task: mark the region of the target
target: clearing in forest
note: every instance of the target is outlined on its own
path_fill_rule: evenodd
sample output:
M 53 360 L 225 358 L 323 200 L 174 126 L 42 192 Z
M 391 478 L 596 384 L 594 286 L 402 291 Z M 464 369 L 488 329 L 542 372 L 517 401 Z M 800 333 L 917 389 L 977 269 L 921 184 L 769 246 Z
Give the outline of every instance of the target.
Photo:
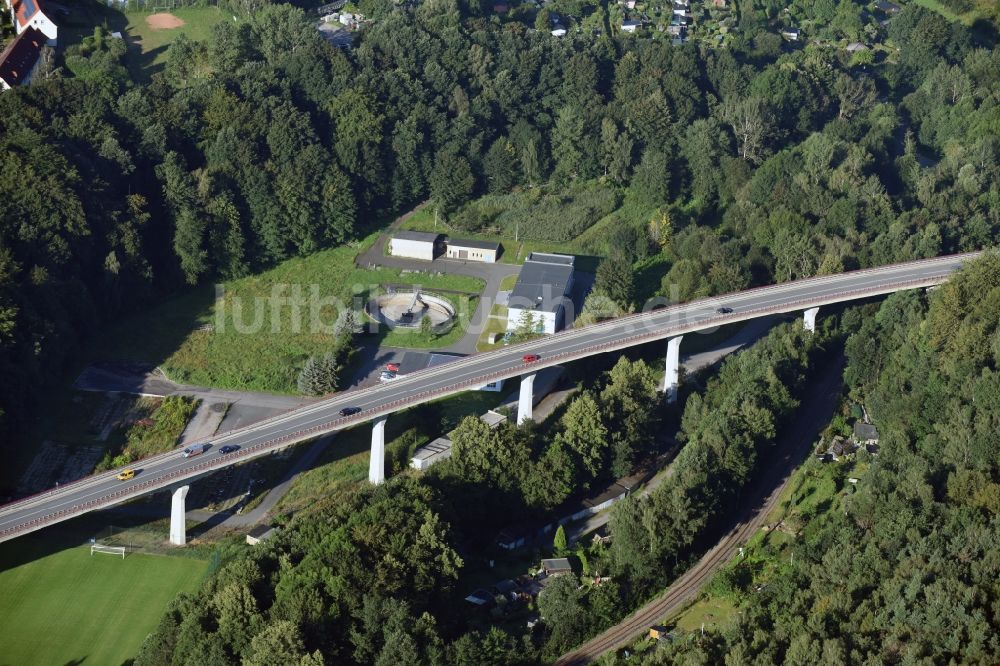
M 186 22 L 174 15 L 169 13 L 157 13 L 147 16 L 145 19 L 146 24 L 153 30 L 166 30 L 175 29 L 184 26 Z

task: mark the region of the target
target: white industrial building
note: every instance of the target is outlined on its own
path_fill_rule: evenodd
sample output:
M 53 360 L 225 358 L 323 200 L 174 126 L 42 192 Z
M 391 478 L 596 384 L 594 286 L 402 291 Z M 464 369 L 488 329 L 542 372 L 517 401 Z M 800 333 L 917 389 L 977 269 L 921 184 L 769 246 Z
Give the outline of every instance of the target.
M 564 325 L 565 305 L 569 300 L 573 282 L 574 257 L 569 255 L 535 252 L 531 252 L 521 268 L 518 279 L 508 299 L 507 331 L 514 332 L 530 317 L 535 332 L 549 334 L 553 334 Z
M 448 239 L 446 243 L 446 258 L 489 263 L 496 263 L 499 254 L 500 244 L 495 242 L 472 240 Z
M 411 258 L 432 261 L 438 252 L 440 241 L 440 234 L 404 230 L 396 232 L 390 240 L 390 254 L 394 256 Z

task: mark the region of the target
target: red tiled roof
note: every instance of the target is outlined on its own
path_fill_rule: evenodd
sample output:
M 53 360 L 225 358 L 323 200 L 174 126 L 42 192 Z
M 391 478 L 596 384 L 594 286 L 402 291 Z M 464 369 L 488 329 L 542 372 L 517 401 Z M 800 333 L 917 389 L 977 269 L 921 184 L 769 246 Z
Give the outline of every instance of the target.
M 0 55 L 0 77 L 11 87 L 23 83 L 34 67 L 39 59 L 42 47 L 46 44 L 45 34 L 30 26 L 20 34 Z
M 13 7 L 18 25 L 22 28 L 30 23 L 30 21 L 41 9 L 39 0 L 13 0 Z

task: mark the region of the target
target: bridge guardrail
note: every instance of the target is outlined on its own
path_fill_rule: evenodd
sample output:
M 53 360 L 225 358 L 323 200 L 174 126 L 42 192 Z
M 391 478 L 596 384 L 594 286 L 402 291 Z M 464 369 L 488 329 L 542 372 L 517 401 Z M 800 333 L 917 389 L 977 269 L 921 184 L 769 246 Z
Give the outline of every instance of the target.
M 0 537 L 23 532 L 25 527 L 32 527 L 32 531 L 70 515 L 80 515 L 85 507 L 102 508 L 116 504 L 114 497 L 140 495 L 135 490 L 157 490 L 171 485 L 170 480 L 182 476 L 189 478 L 198 472 L 229 466 L 234 459 L 254 457 L 251 453 L 277 450 L 287 443 L 298 442 L 317 432 L 330 432 L 386 414 L 433 397 L 441 397 L 464 390 L 471 386 L 480 386 L 496 379 L 521 375 L 526 364 L 518 368 L 493 372 L 437 389 L 422 391 L 393 401 L 353 417 L 343 417 L 242 448 L 224 459 L 212 459 L 129 487 L 81 505 L 77 505 L 1 530 Z M 775 313 L 786 312 L 887 293 L 886 288 L 893 290 L 916 288 L 937 282 L 938 278 L 924 278 L 897 282 L 881 283 L 860 289 L 841 292 L 835 298 L 817 299 L 800 299 L 781 304 L 745 310 L 735 313 L 710 316 L 697 322 L 696 330 L 734 321 L 741 321 Z M 683 329 L 692 325 L 688 324 L 642 333 L 546 357 L 542 365 L 534 364 L 530 367 L 547 367 L 556 363 L 586 357 L 603 351 L 634 346 L 648 340 L 660 339 L 684 333 L 674 329 Z M 173 451 L 145 459 L 149 461 L 174 454 Z M 7 508 L 25 501 L 20 500 L 0 508 Z M 95 477 L 85 477 L 81 482 Z

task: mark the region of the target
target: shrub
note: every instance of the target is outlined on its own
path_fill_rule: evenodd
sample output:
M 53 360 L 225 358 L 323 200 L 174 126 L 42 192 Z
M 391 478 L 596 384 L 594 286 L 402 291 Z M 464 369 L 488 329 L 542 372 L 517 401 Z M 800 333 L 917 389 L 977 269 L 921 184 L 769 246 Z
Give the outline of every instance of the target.
M 586 183 L 566 191 L 545 192 L 537 190 L 500 195 L 485 196 L 469 204 L 453 218 L 452 223 L 463 230 L 472 231 L 494 231 L 510 237 L 516 236 L 520 239 L 556 242 L 566 242 L 574 239 L 599 220 L 614 211 L 620 205 L 620 193 L 613 188 L 593 183 Z
M 310 357 L 306 360 L 298 379 L 298 389 L 302 394 L 317 396 L 333 392 L 337 388 L 339 377 L 339 370 L 336 353 L 329 352 L 319 357 Z

